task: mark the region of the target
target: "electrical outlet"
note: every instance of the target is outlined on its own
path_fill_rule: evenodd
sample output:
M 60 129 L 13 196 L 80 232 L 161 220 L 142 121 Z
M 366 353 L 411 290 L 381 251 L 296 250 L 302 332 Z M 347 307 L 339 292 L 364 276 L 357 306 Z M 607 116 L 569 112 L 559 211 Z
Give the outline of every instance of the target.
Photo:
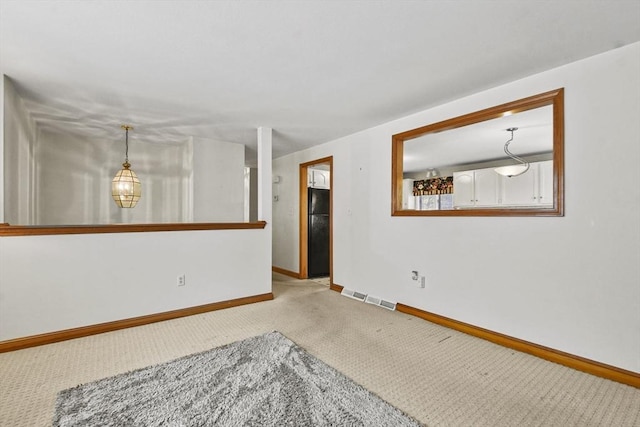
M 411 277 L 413 285 L 418 287 L 419 288 L 425 288 L 426 281 L 426 277 L 425 276 L 421 276 L 417 270 L 412 270 L 411 273 Z
M 185 286 L 186 282 L 186 275 L 184 274 L 180 274 L 182 275 L 178 275 L 177 280 L 177 286 Z

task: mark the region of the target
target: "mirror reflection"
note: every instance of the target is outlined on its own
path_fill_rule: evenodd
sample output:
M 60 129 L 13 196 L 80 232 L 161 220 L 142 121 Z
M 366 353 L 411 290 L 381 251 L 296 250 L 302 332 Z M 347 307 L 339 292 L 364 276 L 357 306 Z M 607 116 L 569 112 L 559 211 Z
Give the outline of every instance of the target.
M 393 140 L 394 184 L 393 215 L 562 215 L 561 190 L 562 174 L 562 89 L 497 107 L 395 135 Z

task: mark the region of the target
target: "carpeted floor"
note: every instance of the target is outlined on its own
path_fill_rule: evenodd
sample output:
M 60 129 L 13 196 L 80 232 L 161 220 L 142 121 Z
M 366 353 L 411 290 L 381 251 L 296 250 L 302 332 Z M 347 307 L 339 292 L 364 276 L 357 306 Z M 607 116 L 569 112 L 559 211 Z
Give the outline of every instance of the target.
M 56 395 L 59 391 L 84 383 L 170 360 L 275 330 L 279 331 L 310 353 L 401 410 L 429 426 L 640 426 L 640 390 L 573 370 L 429 323 L 417 318 L 346 298 L 312 281 L 299 281 L 274 274 L 275 300 L 8 353 L 0 354 L 0 426 L 15 427 L 50 426 L 52 421 Z

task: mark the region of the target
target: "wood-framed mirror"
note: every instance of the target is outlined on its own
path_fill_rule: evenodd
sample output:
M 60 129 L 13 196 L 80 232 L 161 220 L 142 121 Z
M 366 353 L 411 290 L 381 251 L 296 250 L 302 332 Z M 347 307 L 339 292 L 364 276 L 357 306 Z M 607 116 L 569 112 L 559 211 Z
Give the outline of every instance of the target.
M 392 216 L 564 216 L 564 88 L 547 92 L 392 135 Z

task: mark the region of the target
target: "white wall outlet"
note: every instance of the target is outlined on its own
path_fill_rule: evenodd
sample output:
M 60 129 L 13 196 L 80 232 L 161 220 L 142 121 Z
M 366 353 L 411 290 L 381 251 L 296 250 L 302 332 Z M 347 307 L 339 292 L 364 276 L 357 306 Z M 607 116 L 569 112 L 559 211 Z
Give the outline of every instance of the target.
M 411 277 L 413 285 L 417 286 L 419 288 L 425 288 L 426 281 L 426 277 L 425 276 L 421 276 L 417 270 L 412 270 L 411 273 Z
M 186 282 L 186 275 L 184 274 L 182 274 L 177 276 L 177 286 L 185 286 Z

